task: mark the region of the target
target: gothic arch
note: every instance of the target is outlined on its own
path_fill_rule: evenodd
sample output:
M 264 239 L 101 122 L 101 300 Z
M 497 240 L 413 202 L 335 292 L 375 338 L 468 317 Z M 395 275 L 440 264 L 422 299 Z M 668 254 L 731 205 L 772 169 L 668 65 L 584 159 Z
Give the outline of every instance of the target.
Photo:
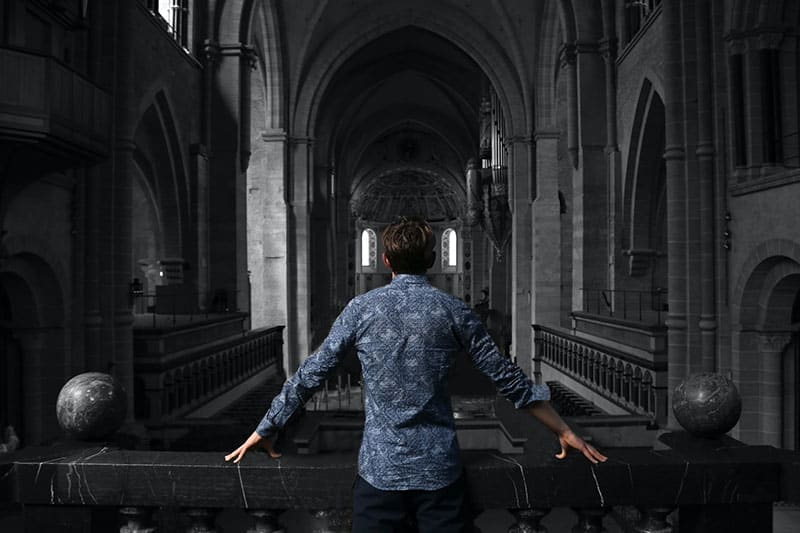
M 748 442 L 768 444 L 780 446 L 787 441 L 787 432 L 792 432 L 794 426 L 785 422 L 796 420 L 796 412 L 785 404 L 790 396 L 780 393 L 785 382 L 782 377 L 786 356 L 785 347 L 796 340 L 793 336 L 795 306 L 800 290 L 800 245 L 792 241 L 775 239 L 761 243 L 751 251 L 741 269 L 739 279 L 733 294 L 732 318 L 733 330 L 733 346 L 730 363 L 736 382 L 748 384 L 742 393 L 745 410 L 739 425 L 739 437 Z
M 762 326 L 763 315 L 760 311 L 760 304 L 765 298 L 763 294 L 765 283 L 773 269 L 777 272 L 785 271 L 793 265 L 800 265 L 800 243 L 783 239 L 773 239 L 764 242 L 755 247 L 748 255 L 740 270 L 740 275 L 733 291 L 732 323 L 742 328 L 750 328 Z
M 319 106 L 328 85 L 339 68 L 359 50 L 381 36 L 408 26 L 417 27 L 431 32 L 451 42 L 462 50 L 478 64 L 497 92 L 504 115 L 507 119 L 510 135 L 524 135 L 530 130 L 529 119 L 532 115 L 521 87 L 519 76 L 503 50 L 503 46 L 485 32 L 473 19 L 454 10 L 447 14 L 458 23 L 448 24 L 449 19 L 422 6 L 412 11 L 382 8 L 377 13 L 372 11 L 352 18 L 347 24 L 339 27 L 328 40 L 326 46 L 310 59 L 303 71 L 306 75 L 300 80 L 292 81 L 298 88 L 297 104 L 291 119 L 294 135 L 309 136 L 313 133 Z M 483 34 L 485 43 L 491 43 L 491 46 L 477 47 L 465 36 Z
M 155 94 L 151 103 L 141 115 L 141 119 L 135 130 L 134 139 L 136 146 L 134 153 L 134 160 L 147 184 L 145 188 L 151 192 L 158 210 L 163 232 L 163 252 L 170 257 L 180 257 L 184 256 L 183 244 L 191 242 L 190 227 L 189 201 L 192 197 L 192 188 L 185 168 L 182 147 L 178 136 L 176 123 L 165 94 L 160 91 Z
M 59 280 L 57 274 L 45 258 L 26 250 L 20 250 L 4 260 L 0 270 L 0 291 L 6 294 L 8 305 L 8 315 L 3 321 L 3 329 L 18 343 L 20 355 L 20 400 L 23 419 L 30 422 L 25 428 L 21 438 L 26 442 L 38 442 L 53 435 L 53 428 L 57 427 L 53 408 L 57 394 L 64 382 L 71 363 L 65 332 L 64 286 Z M 15 250 L 17 242 L 7 242 L 10 251 Z
M 664 151 L 665 117 L 663 101 L 649 80 L 645 79 L 642 86 L 634 117 L 623 189 L 623 247 L 630 256 L 628 275 L 639 276 L 653 268 L 658 260 L 658 253 L 666 252 L 666 167 L 662 156 Z

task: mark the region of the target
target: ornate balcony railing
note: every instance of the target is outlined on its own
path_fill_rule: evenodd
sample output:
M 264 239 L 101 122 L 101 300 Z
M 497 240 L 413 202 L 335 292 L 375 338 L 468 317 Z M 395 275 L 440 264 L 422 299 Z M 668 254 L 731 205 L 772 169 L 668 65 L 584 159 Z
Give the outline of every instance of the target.
M 649 416 L 661 422 L 666 420 L 667 408 L 667 365 L 665 360 L 646 359 L 573 335 L 561 330 L 533 325 L 536 348 L 534 358 L 534 366 L 544 366 L 557 371 L 553 373 L 543 368 L 542 373 L 544 380 L 570 378 L 571 382 L 592 391 L 628 412 Z
M 24 450 L 0 459 L 0 497 L 18 508 L 26 531 L 119 531 L 123 533 L 165 531 L 208 532 L 220 530 L 240 532 L 340 532 L 349 531 L 349 513 L 352 484 L 356 473 L 356 454 L 347 452 L 300 456 L 288 453 L 276 461 L 255 452 L 238 465 L 223 462 L 223 453 L 134 451 L 100 447 L 71 448 L 51 447 Z M 797 501 L 800 494 L 800 454 L 765 446 L 747 446 L 726 437 L 717 440 L 699 439 L 677 432 L 662 434 L 651 448 L 605 448 L 609 461 L 595 466 L 576 453 L 561 462 L 553 457 L 556 443 L 552 436 L 530 439 L 524 454 L 511 456 L 487 452 L 472 452 L 463 454 L 470 503 L 481 524 L 483 510 L 507 509 L 512 514 L 516 531 L 543 531 L 541 522 L 554 507 L 574 510 L 570 526 L 549 531 L 603 531 L 601 520 L 610 513 L 619 520 L 626 518 L 625 532 L 772 532 L 772 502 Z M 519 411 L 517 423 L 535 424 Z
M 201 405 L 270 366 L 274 366 L 277 372 L 282 372 L 283 325 L 275 327 L 248 331 L 234 337 L 170 353 L 151 353 L 137 354 L 135 361 L 136 380 L 140 385 L 135 392 L 137 417 L 155 423 L 162 423 Z M 167 341 L 160 337 L 155 343 L 162 347 Z

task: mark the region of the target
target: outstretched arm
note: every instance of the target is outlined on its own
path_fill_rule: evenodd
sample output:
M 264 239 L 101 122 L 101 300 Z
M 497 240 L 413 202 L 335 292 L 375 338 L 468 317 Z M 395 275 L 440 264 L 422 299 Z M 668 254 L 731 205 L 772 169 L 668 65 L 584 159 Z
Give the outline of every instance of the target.
M 593 463 L 604 462 L 607 458 L 575 433 L 553 408 L 549 401 L 543 400 L 532 403 L 527 409 L 530 414 L 531 414 L 558 436 L 561 448 L 561 452 L 555 456 L 561 460 L 566 457 L 569 448 L 574 448 L 582 452 L 585 457 Z
M 337 366 L 345 354 L 353 345 L 355 338 L 356 315 L 352 301 L 339 316 L 332 327 L 328 336 L 317 351 L 303 362 L 296 373 L 285 382 L 280 393 L 273 400 L 270 407 L 254 431 L 243 444 L 225 457 L 226 462 L 234 458 L 235 464 L 239 462 L 250 449 L 263 448 L 274 458 L 281 457 L 272 447 L 273 436 L 288 421 L 298 408 L 305 404 L 317 389 L 323 385 L 326 378 Z
M 494 382 L 499 392 L 511 401 L 518 408 L 524 408 L 558 436 L 562 451 L 555 457 L 562 459 L 566 457 L 569 448 L 579 449 L 589 461 L 596 463 L 605 461 L 606 457 L 577 435 L 566 423 L 553 408 L 549 401 L 550 391 L 547 385 L 533 383 L 521 369 L 502 356 L 493 340 L 489 336 L 483 324 L 474 313 L 465 306 L 462 312 L 460 323 L 462 342 L 478 368 Z

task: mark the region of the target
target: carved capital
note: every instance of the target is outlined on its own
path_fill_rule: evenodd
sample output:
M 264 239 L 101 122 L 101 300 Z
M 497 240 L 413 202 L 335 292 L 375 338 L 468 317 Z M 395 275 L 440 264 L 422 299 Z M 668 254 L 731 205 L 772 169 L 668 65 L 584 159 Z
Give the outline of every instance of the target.
M 561 48 L 559 54 L 559 58 L 562 68 L 569 66 L 570 67 L 574 67 L 576 63 L 577 57 L 577 46 L 573 43 L 564 43 Z
M 758 35 L 757 40 L 759 50 L 766 49 L 776 50 L 779 49 L 784 36 L 782 32 L 765 32 Z
M 765 332 L 760 334 L 759 339 L 759 351 L 763 353 L 775 353 L 780 352 L 791 342 L 792 336 L 791 332 Z
M 550 509 L 517 509 L 509 511 L 516 518 L 516 523 L 509 528 L 508 533 L 546 533 L 547 529 L 541 525 L 541 521 L 550 511 Z
M 599 46 L 599 51 L 601 55 L 606 62 L 612 62 L 616 60 L 617 54 L 617 41 L 616 37 L 611 39 L 604 39 L 600 41 Z
M 251 70 L 254 71 L 257 69 L 258 63 L 258 56 L 255 49 L 252 45 L 242 45 L 242 58 L 248 62 Z
M 215 41 L 208 39 L 206 39 L 203 44 L 202 53 L 203 51 L 203 57 L 207 66 L 212 66 L 218 62 L 220 54 L 220 49 L 219 44 Z

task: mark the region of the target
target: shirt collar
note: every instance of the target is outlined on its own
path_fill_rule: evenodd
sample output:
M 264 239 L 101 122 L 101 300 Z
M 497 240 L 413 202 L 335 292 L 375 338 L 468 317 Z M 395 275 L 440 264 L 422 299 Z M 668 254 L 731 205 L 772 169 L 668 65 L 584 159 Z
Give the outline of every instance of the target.
M 404 285 L 407 284 L 427 284 L 428 280 L 427 276 L 423 274 L 418 275 L 414 274 L 396 274 L 394 278 L 391 283 L 394 284 Z

